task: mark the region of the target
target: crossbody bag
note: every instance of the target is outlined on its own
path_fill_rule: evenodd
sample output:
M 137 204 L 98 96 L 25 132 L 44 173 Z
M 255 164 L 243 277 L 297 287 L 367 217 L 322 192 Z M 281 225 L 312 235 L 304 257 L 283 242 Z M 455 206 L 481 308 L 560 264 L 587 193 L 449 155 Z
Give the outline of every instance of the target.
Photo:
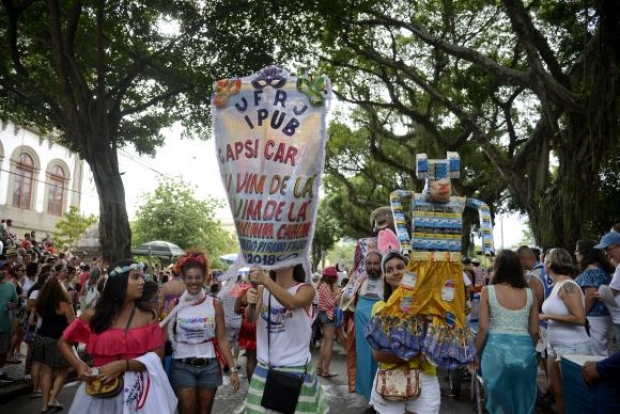
M 94 398 L 98 398 L 102 399 L 115 397 L 123 391 L 124 385 L 124 375 L 120 375 L 108 383 L 105 383 L 98 379 L 87 382 L 85 388 L 86 394 Z M 135 313 L 136 305 L 134 304 L 124 331 L 125 338 L 127 337 L 129 328 Z
M 271 366 L 270 349 L 271 325 L 271 293 L 269 293 L 268 306 L 267 334 L 268 340 L 268 371 L 261 403 L 262 407 L 280 412 L 284 414 L 294 414 L 307 371 L 307 362 L 303 374 L 282 371 L 278 370 Z

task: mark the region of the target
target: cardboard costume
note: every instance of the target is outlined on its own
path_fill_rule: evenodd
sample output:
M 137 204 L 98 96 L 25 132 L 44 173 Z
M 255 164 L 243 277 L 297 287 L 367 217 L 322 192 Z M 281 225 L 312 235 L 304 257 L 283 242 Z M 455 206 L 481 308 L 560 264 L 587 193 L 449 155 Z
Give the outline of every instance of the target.
M 479 210 L 483 245 L 483 253 L 493 253 L 493 242 L 490 210 L 486 204 L 479 200 L 452 196 L 450 178 L 459 178 L 460 161 L 458 154 L 449 152 L 446 160 L 429 160 L 424 153 L 417 156 L 417 177 L 427 180 L 423 193 L 401 190 L 396 190 L 391 195 L 391 205 L 397 234 L 403 252 L 409 252 L 409 264 L 400 286 L 393 292 L 384 308 L 376 314 L 366 328 L 366 338 L 375 350 L 391 352 L 406 360 L 420 356 L 440 368 L 450 369 L 472 362 L 475 358 L 474 336 L 465 323 L 465 291 L 462 273 L 461 252 L 462 214 L 466 206 Z M 405 220 L 405 212 L 407 208 L 412 220 L 411 237 Z M 410 200 L 409 204 L 403 204 L 403 200 Z

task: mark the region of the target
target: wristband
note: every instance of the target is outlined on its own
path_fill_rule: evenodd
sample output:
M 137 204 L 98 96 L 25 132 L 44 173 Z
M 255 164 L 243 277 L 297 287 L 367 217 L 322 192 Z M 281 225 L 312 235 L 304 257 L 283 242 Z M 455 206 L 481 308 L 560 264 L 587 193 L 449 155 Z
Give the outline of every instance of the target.
M 230 367 L 229 370 L 231 373 L 235 373 L 237 372 L 237 368 L 235 367 Z

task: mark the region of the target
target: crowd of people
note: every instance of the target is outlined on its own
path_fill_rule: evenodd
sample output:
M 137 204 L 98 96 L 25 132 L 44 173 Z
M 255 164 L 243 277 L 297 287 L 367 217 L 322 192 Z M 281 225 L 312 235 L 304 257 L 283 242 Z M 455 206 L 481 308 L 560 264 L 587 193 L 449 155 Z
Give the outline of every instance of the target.
M 24 380 L 33 382 L 32 398 L 41 398 L 42 412 L 55 412 L 64 409 L 57 398 L 71 366 L 83 382 L 69 412 L 121 412 L 128 401 L 147 412 L 211 413 L 217 389 L 227 375 L 234 392 L 240 388 L 239 359 L 243 351 L 249 388 L 246 399 L 247 413 L 280 412 L 326 413 L 330 409 L 318 379 L 337 376 L 330 364 L 336 343 L 347 351 L 349 389 L 368 400 L 368 413 L 438 413 L 440 406 L 439 367 L 421 353 L 408 359 L 397 353 L 377 350 L 368 333 L 369 322 L 388 306 L 401 306 L 406 297 L 393 294 L 405 283 L 410 283 L 409 256 L 394 248 L 384 253 L 372 248 L 364 255 L 364 274 L 358 280 L 341 280 L 339 269 L 328 266 L 309 283 L 302 265 L 268 272 L 256 267 L 238 275 L 224 290 L 219 287 L 221 272 L 211 270 L 206 256 L 196 251 L 181 257 L 167 274 L 127 259 L 108 266 L 96 257 L 88 263 L 67 251 L 65 255 L 46 249 L 40 253 L 36 235 L 30 234 L 28 244 L 6 242 L 0 264 L 0 382 L 11 382 L 4 370 L 5 364 L 26 362 Z M 620 353 L 614 352 L 620 338 L 620 233 L 617 227 L 598 241 L 579 240 L 573 254 L 563 248 L 539 249 L 523 246 L 515 251 L 503 250 L 495 256 L 462 260 L 464 295 L 468 300 L 477 357 L 472 365 L 483 379 L 488 412 L 532 413 L 536 406 L 553 406 L 557 413 L 565 412 L 560 359 L 568 355 L 594 355 L 606 358 L 583 366 L 584 381 L 618 381 Z M 419 394 L 399 399 L 385 398 L 382 381 L 398 369 L 415 376 Z M 291 391 L 272 395 L 282 373 Z M 548 390 L 538 388 L 537 377 L 541 368 L 546 374 Z M 311 349 L 316 342 L 320 343 L 316 364 L 312 364 Z M 22 341 L 27 344 L 27 355 L 20 355 Z

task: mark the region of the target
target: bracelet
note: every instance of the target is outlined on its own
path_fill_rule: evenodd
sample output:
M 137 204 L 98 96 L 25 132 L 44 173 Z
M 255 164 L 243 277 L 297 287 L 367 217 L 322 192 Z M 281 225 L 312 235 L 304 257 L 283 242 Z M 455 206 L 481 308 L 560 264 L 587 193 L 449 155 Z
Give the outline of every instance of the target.
M 129 364 L 129 360 L 127 359 L 125 360 L 126 364 L 126 368 L 125 372 L 128 372 L 130 368 Z
M 237 371 L 237 368 L 235 367 L 230 367 L 229 370 L 229 372 L 234 373 L 238 372 Z

